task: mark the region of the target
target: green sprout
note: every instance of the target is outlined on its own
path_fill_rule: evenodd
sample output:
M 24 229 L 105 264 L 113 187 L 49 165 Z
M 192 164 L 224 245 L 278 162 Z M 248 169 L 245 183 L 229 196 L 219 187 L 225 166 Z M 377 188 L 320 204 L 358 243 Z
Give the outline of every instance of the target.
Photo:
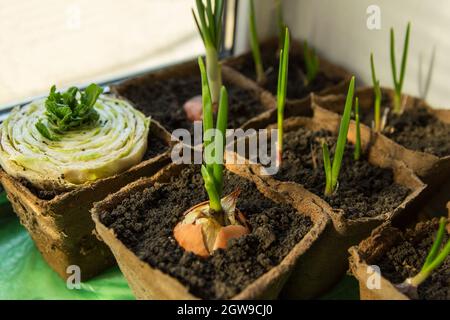
M 393 111 L 397 114 L 400 114 L 402 111 L 401 99 L 402 95 L 402 91 L 404 80 L 406 68 L 408 52 L 410 32 L 410 23 L 408 23 L 405 36 L 404 43 L 402 59 L 401 64 L 400 75 L 397 75 L 396 59 L 395 54 L 395 45 L 394 30 L 395 29 L 391 28 L 390 33 L 390 47 L 391 65 L 395 92 L 394 97 L 394 107 Z
M 381 92 L 380 83 L 376 76 L 373 54 L 371 52 L 370 61 L 371 67 L 372 79 L 374 90 L 374 97 L 375 95 L 374 104 L 374 128 L 376 132 L 380 132 L 382 130 L 381 125 L 381 102 L 382 96 Z
M 207 0 L 205 5 L 202 0 L 196 0 L 197 14 L 192 10 L 195 22 L 205 47 L 206 55 L 206 64 L 209 87 L 210 87 L 213 106 L 218 104 L 220 95 L 222 83 L 221 68 L 219 61 L 219 52 L 222 40 L 222 22 L 224 7 L 223 0 L 215 0 L 213 7 L 211 0 Z
M 254 4 L 254 0 L 250 0 L 249 22 L 250 38 L 250 43 L 254 61 L 256 70 L 256 77 L 258 83 L 262 84 L 266 82 L 266 77 L 262 61 L 257 30 Z
M 413 277 L 407 279 L 402 283 L 396 286 L 403 292 L 407 294 L 414 298 L 418 297 L 417 293 L 417 289 L 419 285 L 423 283 L 431 274 L 435 270 L 441 265 L 450 253 L 450 241 L 449 239 L 440 252 L 439 251 L 442 245 L 445 233 L 445 227 L 448 220 L 444 217 L 440 218 L 439 228 L 435 240 L 419 273 Z
M 316 77 L 319 71 L 319 59 L 314 49 L 310 48 L 306 40 L 304 43 L 304 58 L 306 69 L 306 76 L 305 85 L 307 85 L 311 83 Z
M 173 229 L 173 237 L 183 249 L 202 257 L 209 257 L 215 250 L 222 249 L 227 250 L 229 240 L 241 237 L 251 232 L 244 216 L 236 207 L 240 191 L 239 187 L 230 194 L 222 198 L 224 179 L 224 151 L 226 139 L 226 131 L 228 119 L 228 94 L 224 86 L 221 87 L 216 123 L 216 128 L 214 129 L 213 107 L 211 93 L 208 81 L 207 73 L 203 59 L 199 56 L 198 61 L 200 70 L 202 87 L 203 135 L 204 149 L 204 162 L 201 167 L 201 173 L 209 200 L 195 205 L 187 211 L 183 218 Z M 222 228 L 234 226 L 230 232 Z
M 326 179 L 325 195 L 328 196 L 332 195 L 335 191 L 338 185 L 338 180 L 345 149 L 351 116 L 352 106 L 354 93 L 355 83 L 355 77 L 352 77 L 349 87 L 348 91 L 343 115 L 342 116 L 334 157 L 332 165 L 331 164 L 330 154 L 328 146 L 326 142 L 322 142 L 324 166 Z
M 359 162 L 362 153 L 361 149 L 361 135 L 360 124 L 359 105 L 359 100 L 357 96 L 355 99 L 355 115 L 356 135 L 356 139 L 354 153 L 354 159 Z
M 76 87 L 70 87 L 67 91 L 62 93 L 56 91 L 56 86 L 52 86 L 48 97 L 45 102 L 46 110 L 45 115 L 47 119 L 47 125 L 40 119 L 35 125 L 41 135 L 50 140 L 59 140 L 51 131 L 63 132 L 86 125 L 92 125 L 98 121 L 99 115 L 94 108 L 94 106 L 103 89 L 95 84 L 91 84 L 84 90 L 80 90 Z M 52 130 L 49 130 L 48 126 L 51 126 Z
M 213 142 L 213 150 L 212 154 L 205 152 L 205 163 L 201 168 L 201 173 L 204 180 L 205 186 L 210 202 L 210 207 L 213 212 L 218 213 L 222 213 L 221 199 L 223 188 L 223 169 L 224 171 L 223 159 L 226 135 L 226 131 L 228 119 L 228 96 L 227 91 L 223 85 L 221 89 L 219 105 L 217 117 L 216 132 L 213 141 L 206 139 L 207 131 L 213 129 L 214 124 L 213 115 L 212 100 L 206 72 L 204 63 L 202 58 L 198 59 L 200 69 L 202 82 L 203 123 L 204 143 L 205 150 Z
M 283 131 L 284 111 L 286 98 L 288 74 L 289 54 L 290 42 L 289 31 L 286 27 L 283 46 L 280 52 L 279 70 L 278 74 L 277 97 L 277 126 L 278 132 L 277 155 L 277 166 L 281 165 L 282 156 L 283 148 Z
M 279 46 L 280 50 L 282 49 L 285 42 L 284 39 L 286 26 L 284 22 L 283 15 L 282 0 L 275 0 L 276 14 L 276 18 L 278 30 Z

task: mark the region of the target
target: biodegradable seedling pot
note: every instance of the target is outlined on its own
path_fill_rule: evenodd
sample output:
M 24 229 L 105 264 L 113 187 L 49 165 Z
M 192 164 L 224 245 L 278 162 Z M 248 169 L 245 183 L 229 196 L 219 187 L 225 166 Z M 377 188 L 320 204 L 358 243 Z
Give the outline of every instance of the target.
M 68 266 L 75 265 L 79 266 L 81 271 L 81 278 L 85 280 L 96 275 L 110 266 L 114 264 L 114 259 L 108 248 L 103 242 L 99 241 L 93 233 L 94 225 L 89 212 L 94 202 L 103 199 L 109 194 L 118 190 L 127 184 L 144 176 L 150 176 L 170 162 L 171 136 L 165 129 L 152 119 L 150 126 L 148 150 L 142 162 L 121 173 L 114 176 L 98 180 L 90 184 L 78 187 L 70 191 L 58 194 L 52 194 L 35 189 L 27 183 L 17 180 L 0 170 L 0 180 L 6 190 L 7 196 L 20 220 L 29 232 L 39 250 L 52 269 L 54 269 L 63 279 L 71 275 L 66 272 Z M 152 146 L 157 144 L 165 149 L 158 154 L 153 154 Z
M 322 95 L 345 93 L 348 87 L 351 76 L 346 70 L 333 64 L 322 57 L 318 56 L 320 67 L 317 78 L 307 87 L 304 86 L 303 81 L 299 74 L 305 70 L 304 61 L 303 44 L 298 41 L 292 40 L 290 51 L 287 93 L 287 104 L 302 104 L 302 100 L 306 98 L 311 93 Z M 261 53 L 263 65 L 266 71 L 267 79 L 266 84 L 260 84 L 261 87 L 275 95 L 277 94 L 278 64 L 279 60 L 278 55 L 278 49 L 279 43 L 278 38 L 272 38 L 261 43 Z M 227 59 L 224 64 L 231 67 L 237 72 L 242 74 L 253 81 L 256 81 L 256 73 L 253 59 L 251 51 L 238 56 Z M 308 109 L 305 109 L 303 115 L 307 115 Z
M 450 153 L 436 155 L 428 152 L 426 148 L 437 150 L 445 145 L 449 146 L 449 142 L 448 136 L 450 129 L 445 132 L 439 131 L 441 133 L 433 135 L 433 131 L 418 125 L 416 132 L 393 130 L 388 129 L 382 134 L 374 134 L 373 144 L 375 144 L 392 158 L 401 160 L 417 174 L 429 187 L 430 192 L 434 191 L 450 178 Z M 405 113 L 398 119 L 402 119 L 409 112 L 422 108 L 441 122 L 450 126 L 450 110 L 436 109 L 431 108 L 424 100 L 407 95 L 403 95 L 402 100 L 405 106 Z M 374 93 L 372 88 L 363 88 L 356 91 L 355 95 L 359 97 L 362 123 L 363 122 L 370 127 L 373 119 Z M 343 103 L 345 100 L 345 96 L 331 96 L 327 97 L 313 97 L 313 106 L 330 110 L 339 113 L 343 112 Z M 394 91 L 389 89 L 382 89 L 382 98 L 381 109 L 392 106 Z M 404 118 L 406 123 L 416 120 L 422 123 L 425 115 L 421 114 L 415 117 Z M 389 119 L 395 116 L 390 114 L 388 117 L 388 125 L 390 124 Z M 408 143 L 403 143 L 408 139 L 412 140 Z M 419 116 L 422 118 L 421 120 L 417 120 Z M 399 135 L 394 134 L 399 131 Z M 447 189 L 448 194 L 450 189 Z
M 193 123 L 189 121 L 183 108 L 184 103 L 196 96 L 201 96 L 201 78 L 197 60 L 180 64 L 141 76 L 127 80 L 111 87 L 111 91 L 132 101 L 136 107 L 146 115 L 150 116 L 161 123 L 170 132 L 176 129 L 184 128 L 193 131 Z M 269 109 L 275 108 L 276 102 L 272 96 L 260 88 L 253 82 L 223 66 L 222 71 L 223 83 L 227 88 L 229 96 L 229 128 L 236 128 L 240 127 L 253 117 Z
M 362 300 L 406 300 L 412 298 L 397 289 L 396 285 L 401 282 L 407 277 L 412 277 L 418 273 L 434 240 L 438 224 L 438 218 L 420 222 L 407 231 L 402 227 L 398 227 L 396 221 L 386 223 L 374 230 L 370 237 L 361 242 L 358 246 L 350 247 L 350 266 L 352 274 L 359 280 L 360 296 Z M 446 297 L 442 287 L 449 284 L 448 280 L 449 256 L 444 263 L 431 274 L 430 278 L 420 285 L 418 291 L 420 299 L 448 299 L 450 293 L 447 289 Z M 381 274 L 373 273 L 378 267 Z M 447 206 L 450 214 L 450 202 Z M 390 256 L 396 257 L 394 262 Z M 379 278 L 377 282 L 374 277 Z
M 246 214 L 252 228 L 251 234 L 235 240 L 227 250 L 216 252 L 205 260 L 183 250 L 174 240 L 172 231 L 184 211 L 197 201 L 196 197 L 204 192 L 199 173 L 188 178 L 188 191 L 177 189 L 176 202 L 172 204 L 175 218 L 171 218 L 159 207 L 162 200 L 158 194 L 162 194 L 169 199 L 173 196 L 167 191 L 184 179 L 186 172 L 199 172 L 199 166 L 171 164 L 152 177 L 140 180 L 127 186 L 118 192 L 95 204 L 92 212 L 98 234 L 112 250 L 121 269 L 137 299 L 202 299 L 221 298 L 244 299 L 269 299 L 276 298 L 286 281 L 293 267 L 311 250 L 329 224 L 329 219 L 323 208 L 313 202 L 310 195 L 306 190 L 302 190 L 305 197 L 301 200 L 286 206 L 284 196 L 268 186 L 264 181 L 252 174 L 248 165 L 227 165 L 227 174 L 232 177 L 237 177 L 237 185 L 243 188 L 237 208 L 247 207 L 242 212 Z M 261 269 L 267 259 L 281 244 L 273 244 L 284 236 L 267 230 L 267 223 L 279 223 L 281 232 L 301 232 L 290 225 L 289 219 L 309 220 L 309 227 L 303 230 L 301 239 L 293 241 L 293 247 L 278 258 L 282 259 L 274 265 Z M 134 214 L 139 217 L 140 227 L 133 223 L 133 214 L 128 208 L 139 207 L 154 211 L 156 217 Z M 273 203 L 273 207 L 268 208 L 254 216 L 248 211 L 261 205 L 247 198 L 255 196 L 262 199 L 262 203 Z M 212 267 L 215 271 L 211 274 L 209 267 L 198 269 L 206 271 L 198 274 L 191 270 L 203 265 Z M 236 186 L 231 178 L 226 178 L 224 187 L 232 189 Z M 153 223 L 161 223 L 166 227 L 159 231 L 151 230 Z M 147 230 L 148 235 L 143 238 L 139 236 L 136 228 Z M 150 196 L 152 202 L 138 204 L 139 199 Z M 231 255 L 243 249 L 247 253 L 246 257 Z M 306 278 L 303 286 L 315 285 Z M 148 245 L 145 238 L 149 236 L 154 237 Z M 127 216 L 120 214 L 121 209 L 127 212 Z M 139 195 L 134 201 L 130 195 Z M 276 217 L 270 215 L 269 211 L 274 211 Z M 166 257 L 160 261 L 156 259 L 161 256 Z M 253 274 L 256 278 L 249 278 L 248 274 Z M 230 263 L 234 263 L 229 268 L 225 265 Z M 261 224 L 251 224 L 258 220 Z
M 314 297 L 322 293 L 340 279 L 348 267 L 347 252 L 349 247 L 358 243 L 369 235 L 372 230 L 384 222 L 396 216 L 406 215 L 424 200 L 421 196 L 426 187 L 412 171 L 401 162 L 391 158 L 384 151 L 371 144 L 371 133 L 369 129 L 361 127 L 361 139 L 362 147 L 371 166 L 366 168 L 378 167 L 383 168 L 392 173 L 393 184 L 389 185 L 393 194 L 402 186 L 404 194 L 399 194 L 398 199 L 394 199 L 379 213 L 360 212 L 356 209 L 342 209 L 333 206 L 331 201 L 323 197 L 323 189 L 308 189 L 318 196 L 317 201 L 323 206 L 327 207 L 334 227 L 320 239 L 319 250 L 312 251 L 318 258 L 314 259 L 321 259 L 323 267 L 319 271 L 313 269 L 309 270 L 310 276 L 323 285 L 315 291 L 303 292 L 297 277 L 302 276 L 295 269 L 282 294 L 289 298 L 306 297 Z M 335 113 L 322 109 L 315 109 L 314 118 L 295 117 L 285 120 L 284 125 L 285 143 L 289 143 L 289 134 L 303 128 L 322 136 L 322 132 L 329 132 L 337 136 L 341 117 Z M 282 172 L 270 178 L 268 183 L 275 189 L 287 194 L 293 199 L 298 199 L 300 193 L 297 191 L 307 187 L 294 182 L 281 188 L 277 180 L 289 181 L 289 177 L 283 178 Z M 293 163 L 289 163 L 290 172 L 301 171 L 304 159 L 298 156 L 299 162 L 295 162 L 295 154 Z M 355 143 L 356 124 L 352 121 L 350 125 L 348 137 L 349 143 Z M 373 203 L 380 205 L 384 203 L 383 190 L 380 190 L 378 200 Z M 307 137 L 301 133 L 300 136 L 293 136 L 294 145 Z M 316 160 L 318 164 L 322 163 L 322 151 L 318 148 Z M 374 169 L 378 176 L 384 176 L 383 169 Z M 366 190 L 374 183 L 379 183 L 375 180 L 361 183 L 367 183 Z M 347 170 L 346 165 L 344 156 L 343 171 Z M 277 125 L 272 125 L 267 129 L 274 129 Z M 352 154 L 347 146 L 346 154 Z M 320 179 L 320 174 L 317 178 L 311 175 L 311 179 Z M 265 121 L 270 117 L 260 116 Z M 306 151 L 311 152 L 309 146 Z M 319 166 L 317 170 L 323 170 Z M 308 176 L 302 179 L 310 179 Z M 391 195 L 385 193 L 386 197 Z

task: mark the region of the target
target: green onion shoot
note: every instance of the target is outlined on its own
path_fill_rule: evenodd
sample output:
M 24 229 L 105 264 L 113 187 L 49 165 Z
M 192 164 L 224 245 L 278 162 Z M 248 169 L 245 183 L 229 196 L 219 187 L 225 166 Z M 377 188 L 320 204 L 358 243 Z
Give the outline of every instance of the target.
M 319 59 L 314 49 L 309 47 L 307 41 L 304 41 L 304 45 L 303 48 L 306 71 L 305 85 L 308 85 L 313 82 L 317 75 L 319 71 Z
M 418 298 L 417 290 L 420 284 L 422 284 L 431 274 L 434 271 L 441 265 L 450 253 L 450 240 L 448 240 L 446 244 L 442 246 L 443 241 L 445 233 L 445 227 L 448 220 L 443 216 L 440 220 L 438 231 L 434 242 L 419 273 L 413 277 L 407 279 L 402 283 L 396 286 L 400 291 L 407 294 L 413 298 Z M 441 251 L 441 247 L 443 247 Z
M 380 83 L 376 76 L 375 66 L 374 61 L 373 55 L 371 52 L 370 60 L 372 79 L 373 86 L 374 90 L 374 131 L 379 132 L 383 130 L 381 123 L 382 123 L 381 118 L 381 103 L 382 95 L 380 85 Z
M 276 14 L 276 18 L 278 30 L 279 46 L 280 51 L 282 49 L 285 42 L 284 38 L 285 34 L 285 30 L 287 26 L 286 26 L 284 22 L 283 15 L 282 0 L 275 0 Z
M 359 161 L 361 156 L 362 151 L 361 150 L 361 136 L 360 123 L 359 104 L 359 100 L 357 96 L 355 99 L 355 115 L 356 135 L 356 139 L 354 151 L 354 160 Z
M 218 112 L 217 116 L 216 131 L 213 141 L 205 140 L 205 150 L 213 142 L 213 153 L 205 152 L 205 163 L 201 168 L 202 176 L 205 182 L 205 186 L 210 200 L 210 207 L 214 212 L 221 213 L 222 209 L 220 199 L 222 194 L 223 184 L 223 156 L 225 143 L 225 139 L 228 117 L 228 97 L 227 90 L 222 86 L 220 94 L 220 99 Z M 203 60 L 199 57 L 199 64 L 201 72 L 202 80 L 203 118 L 203 124 L 204 138 L 209 130 L 213 129 L 213 117 L 212 100 L 204 65 Z
M 395 114 L 400 114 L 402 111 L 402 90 L 404 82 L 408 53 L 410 33 L 410 23 L 408 23 L 405 37 L 401 64 L 400 73 L 398 76 L 397 71 L 396 63 L 395 46 L 395 41 L 394 30 L 395 29 L 391 28 L 390 33 L 390 48 L 391 66 L 393 78 L 394 86 L 394 106 L 393 110 Z
M 322 142 L 323 153 L 324 167 L 326 179 L 325 195 L 330 196 L 335 192 L 338 185 L 338 180 L 345 149 L 351 116 L 355 84 L 355 77 L 352 77 L 348 91 L 343 115 L 341 120 L 339 132 L 334 157 L 332 165 L 331 163 L 330 154 L 328 146 L 326 142 Z
M 221 67 L 219 61 L 219 53 L 222 41 L 222 25 L 224 6 L 223 0 L 215 0 L 213 7 L 211 0 L 207 0 L 205 5 L 202 0 L 196 0 L 197 14 L 192 10 L 195 22 L 205 47 L 206 55 L 206 64 L 209 87 L 210 87 L 212 100 L 213 105 L 217 106 L 219 102 L 220 93 L 222 85 Z
M 185 212 L 183 220 L 176 225 L 173 231 L 174 237 L 181 247 L 199 256 L 206 257 L 218 249 L 227 249 L 229 240 L 248 234 L 250 230 L 245 217 L 236 206 L 240 190 L 238 189 L 221 199 L 223 191 L 224 155 L 228 117 L 228 96 L 226 88 L 221 86 L 215 133 L 211 138 L 208 131 L 213 129 L 214 125 L 212 99 L 206 69 L 202 58 L 198 59 L 200 69 L 202 84 L 203 121 L 204 153 L 204 163 L 201 167 L 201 172 L 209 200 L 196 205 Z
M 284 111 L 286 98 L 287 88 L 288 75 L 289 53 L 290 44 L 289 31 L 286 27 L 283 46 L 280 52 L 280 57 L 278 77 L 277 94 L 277 127 L 278 131 L 277 154 L 277 166 L 281 166 L 283 147 L 283 131 Z
M 259 41 L 256 24 L 256 18 L 255 14 L 254 1 L 250 0 L 249 21 L 250 39 L 250 43 L 253 57 L 256 71 L 256 79 L 259 84 L 264 84 L 266 81 L 266 77 L 261 56 L 261 53 Z

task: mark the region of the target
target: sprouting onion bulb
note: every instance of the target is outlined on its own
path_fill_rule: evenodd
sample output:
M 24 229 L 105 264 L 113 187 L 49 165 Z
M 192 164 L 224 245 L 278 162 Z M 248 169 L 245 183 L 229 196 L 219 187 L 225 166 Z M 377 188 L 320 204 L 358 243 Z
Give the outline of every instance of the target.
M 150 120 L 134 108 L 126 101 L 103 95 L 95 101 L 95 108 L 98 118 L 95 122 L 65 131 L 61 131 L 48 119 L 46 112 L 45 99 L 33 102 L 21 108 L 17 107 L 13 109 L 9 116 L 1 125 L 0 138 L 0 163 L 3 169 L 13 177 L 26 179 L 36 187 L 43 189 L 49 189 L 64 190 L 105 177 L 111 176 L 127 169 L 141 161 L 146 150 Z M 48 137 L 44 136 L 37 127 L 38 122 L 48 131 Z
M 203 59 L 199 57 L 198 61 L 201 75 L 202 85 L 203 120 L 204 142 L 205 149 L 212 146 L 214 150 L 213 155 L 205 152 L 205 163 L 201 167 L 201 172 L 209 201 L 201 203 L 189 209 L 184 213 L 183 218 L 175 227 L 173 233 L 175 239 L 182 248 L 199 256 L 206 257 L 218 249 L 227 249 L 228 241 L 242 236 L 250 232 L 245 217 L 236 206 L 240 191 L 238 190 L 222 198 L 224 178 L 223 180 L 224 169 L 223 158 L 228 117 L 228 95 L 225 87 L 221 88 L 220 100 L 216 123 L 216 131 L 213 139 L 205 139 L 206 133 L 214 127 L 211 92 Z
M 446 241 L 448 242 L 444 244 L 443 243 L 445 232 L 445 227 L 447 222 L 447 218 L 441 217 L 439 224 L 439 228 L 434 242 L 419 273 L 412 277 L 406 279 L 403 283 L 395 285 L 401 292 L 409 295 L 412 299 L 417 299 L 418 297 L 417 289 L 436 269 L 440 267 L 445 260 L 450 254 L 450 240 Z
M 184 249 L 202 257 L 206 257 L 213 253 L 216 249 L 226 249 L 228 245 L 228 241 L 245 235 L 249 233 L 249 227 L 244 216 L 236 206 L 240 190 L 236 191 L 221 199 L 222 214 L 219 220 L 217 215 L 212 215 L 210 204 L 208 201 L 199 204 L 190 209 L 185 213 L 182 221 L 175 226 L 174 231 L 174 237 L 180 245 Z

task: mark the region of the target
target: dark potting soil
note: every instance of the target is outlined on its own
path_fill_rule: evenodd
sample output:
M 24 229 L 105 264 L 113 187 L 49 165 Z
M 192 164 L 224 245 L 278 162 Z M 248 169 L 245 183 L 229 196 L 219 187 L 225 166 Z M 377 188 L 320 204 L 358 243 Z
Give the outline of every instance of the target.
M 153 134 L 149 133 L 148 138 L 148 146 L 143 158 L 143 161 L 148 160 L 166 152 L 169 148 L 169 146 L 167 142 L 159 137 Z
M 193 133 L 193 123 L 187 119 L 183 106 L 185 102 L 194 97 L 201 95 L 201 84 L 199 75 L 191 75 L 191 76 L 172 78 L 162 81 L 157 81 L 147 82 L 143 81 L 138 84 L 131 84 L 120 89 L 120 94 L 134 103 L 135 106 L 145 114 L 160 122 L 165 128 L 171 132 L 176 129 L 184 128 Z M 229 83 L 224 83 L 227 89 L 229 98 L 229 107 L 228 128 L 237 128 L 241 126 L 250 119 L 266 110 L 259 100 L 254 97 L 251 93 L 241 88 Z
M 435 239 L 439 223 L 437 219 L 417 224 L 416 229 L 411 229 L 404 232 L 395 246 L 394 246 L 376 262 L 374 263 L 379 266 L 383 276 L 389 280 L 394 284 L 402 283 L 405 279 L 415 276 L 420 270 Z M 443 264 L 432 273 L 429 278 L 418 287 L 418 294 L 420 299 L 435 299 L 450 300 L 450 256 L 447 256 Z M 443 241 L 444 245 L 450 237 L 446 234 Z
M 366 217 L 373 217 L 391 211 L 401 204 L 410 192 L 408 188 L 395 183 L 392 170 L 380 168 L 372 165 L 363 158 L 358 161 L 353 160 L 354 146 L 349 144 L 346 147 L 339 177 L 339 184 L 337 192 L 330 196 L 324 196 L 325 184 L 325 173 L 323 167 L 323 159 L 321 141 L 325 138 L 330 148 L 331 155 L 334 154 L 336 139 L 330 132 L 323 130 L 315 132 L 302 127 L 297 130 L 284 133 L 283 158 L 281 166 L 274 178 L 283 181 L 291 181 L 301 184 L 307 189 L 323 198 L 335 209 L 341 209 L 344 217 L 351 219 Z
M 168 144 L 162 139 L 156 136 L 149 133 L 148 138 L 148 146 L 142 161 L 148 160 L 157 156 L 163 153 L 169 149 Z M 24 185 L 36 196 L 40 199 L 49 201 L 56 197 L 57 195 L 61 195 L 65 193 L 64 191 L 56 190 L 44 190 L 34 187 L 28 180 L 22 179 L 19 181 Z
M 450 125 L 441 121 L 432 114 L 424 107 L 414 107 L 406 109 L 399 117 L 391 112 L 388 114 L 388 122 L 384 132 L 385 135 L 406 148 L 417 151 L 429 153 L 439 157 L 450 156 Z M 366 107 L 361 110 L 361 116 L 362 122 L 371 127 L 374 119 L 373 107 Z M 383 115 L 383 110 L 392 107 L 392 101 L 387 95 L 383 95 L 381 106 L 381 112 Z M 365 113 L 363 110 L 370 111 Z
M 65 193 L 64 191 L 56 190 L 55 189 L 45 190 L 37 188 L 31 184 L 28 180 L 27 180 L 23 178 L 17 180 L 23 185 L 30 190 L 30 192 L 38 198 L 42 200 L 46 200 L 49 201 L 56 197 L 56 196 L 61 195 Z
M 390 115 L 388 123 L 388 127 L 385 134 L 387 136 L 406 148 L 418 151 L 429 153 L 439 157 L 450 156 L 450 124 L 442 122 L 432 114 L 428 112 L 426 108 L 418 107 L 406 110 L 401 116 Z
M 322 72 L 319 72 L 314 80 L 309 84 L 305 86 L 304 79 L 306 72 L 306 68 L 302 57 L 298 55 L 290 54 L 289 61 L 287 92 L 287 99 L 301 99 L 313 92 L 318 92 L 335 85 L 343 80 L 338 77 L 330 77 Z M 279 57 L 277 56 L 276 51 L 266 49 L 262 54 L 263 65 L 266 71 L 267 82 L 262 86 L 276 96 L 277 93 Z M 244 63 L 236 67 L 236 69 L 252 80 L 256 80 L 256 75 L 255 66 L 251 55 Z
M 312 226 L 311 220 L 299 214 L 290 206 L 275 203 L 258 192 L 254 183 L 226 171 L 224 184 L 225 188 L 224 194 L 228 194 L 240 187 L 241 191 L 237 206 L 246 216 L 252 230 L 250 234 L 231 241 L 227 250 L 217 250 L 209 258 L 201 258 L 189 252 L 184 251 L 173 238 L 173 229 L 180 220 L 183 213 L 194 205 L 208 199 L 204 188 L 199 166 L 189 166 L 169 183 L 150 187 L 141 192 L 131 195 L 111 212 L 100 213 L 100 220 L 108 227 L 112 228 L 119 239 L 142 260 L 154 267 L 176 278 L 189 288 L 190 293 L 202 298 L 211 299 L 230 298 L 238 293 L 260 276 L 279 263 L 298 242 L 302 239 Z

